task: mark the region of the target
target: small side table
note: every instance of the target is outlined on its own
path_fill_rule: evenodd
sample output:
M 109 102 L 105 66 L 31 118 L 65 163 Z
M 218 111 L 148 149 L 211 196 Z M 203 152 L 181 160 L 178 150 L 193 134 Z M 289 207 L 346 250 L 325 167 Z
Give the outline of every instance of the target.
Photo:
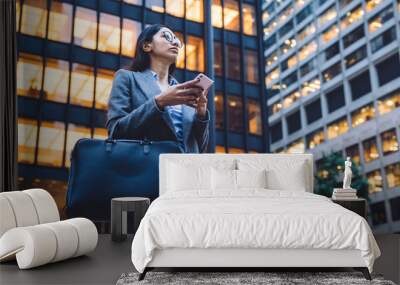
M 364 218 L 367 219 L 367 204 L 365 199 L 361 198 L 356 198 L 358 199 L 350 200 L 345 200 L 335 199 L 331 199 L 333 202 L 338 204 L 345 208 L 354 212 L 358 214 Z
M 113 198 L 111 201 L 111 233 L 112 241 L 124 241 L 127 237 L 127 212 L 134 212 L 134 232 L 136 232 L 141 220 L 144 216 L 150 204 L 150 199 L 142 197 L 121 197 L 117 198 Z

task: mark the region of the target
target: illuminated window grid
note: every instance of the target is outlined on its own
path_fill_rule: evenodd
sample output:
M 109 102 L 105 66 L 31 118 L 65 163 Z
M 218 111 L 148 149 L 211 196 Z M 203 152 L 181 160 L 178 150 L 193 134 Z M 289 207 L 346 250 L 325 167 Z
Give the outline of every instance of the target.
M 297 140 L 287 146 L 286 153 L 293 154 L 300 153 L 304 153 L 305 151 L 305 147 L 304 140 L 302 139 L 298 139 L 300 140 Z
M 19 58 L 17 64 L 17 95 L 39 98 L 42 82 L 42 78 L 43 62 L 42 57 L 30 54 L 24 53 L 20 53 Z
M 97 18 L 96 11 L 89 9 L 77 6 L 76 9 L 74 21 L 74 44 L 90 49 L 96 49 L 97 33 Z
M 55 167 L 62 167 L 64 147 L 65 133 L 65 124 L 61 122 L 56 122 L 42 121 L 40 125 L 39 132 L 39 138 L 38 153 L 37 164 L 46 166 Z
M 35 152 L 37 136 L 37 131 L 38 129 L 37 124 L 37 120 L 25 118 L 18 118 L 18 163 L 26 163 L 33 164 L 35 159 Z
M 74 146 L 79 139 L 84 138 L 91 138 L 91 129 L 83 126 L 79 126 L 71 123 L 68 124 L 67 137 L 65 155 L 65 167 L 69 168 L 70 166 L 70 156 Z
M 21 33 L 42 38 L 44 38 L 46 33 L 47 9 L 47 0 L 25 0 L 22 10 L 21 26 L 20 31 Z
M 72 23 L 72 17 L 73 7 L 71 4 L 53 1 L 51 3 L 51 8 L 49 16 L 49 21 L 48 38 L 51 40 L 67 43 L 71 43 Z
M 377 145 L 376 138 L 374 137 L 371 138 L 366 140 L 365 139 L 362 143 L 364 151 L 364 160 L 366 163 L 370 162 L 379 158 L 379 153 Z
M 378 102 L 378 108 L 380 115 L 383 115 L 392 111 L 400 107 L 400 90 L 397 90 L 395 93 L 389 96 L 385 96 L 384 98 L 378 99 L 377 104 Z
M 105 69 L 98 68 L 100 69 L 97 69 L 96 84 L 95 104 L 95 108 L 105 110 L 107 110 L 108 106 L 109 97 L 111 92 L 113 79 L 114 79 L 114 71 Z
M 120 17 L 104 13 L 100 13 L 99 37 L 98 42 L 98 50 L 104 52 L 108 52 L 112 53 L 117 54 L 119 53 L 120 45 Z
M 400 164 L 398 161 L 397 163 L 391 164 L 386 166 L 385 169 L 386 177 L 389 190 L 390 189 L 392 189 L 396 187 L 400 187 Z
M 325 131 L 321 130 L 311 134 L 306 140 L 307 140 L 307 147 L 308 149 L 312 149 L 316 147 L 317 145 L 321 144 L 325 141 L 325 137 L 324 132 Z
M 377 170 L 375 170 L 368 173 L 366 175 L 368 182 L 368 190 L 369 194 L 373 194 L 379 192 L 381 192 L 383 189 L 383 180 L 379 169 Z
M 44 84 L 43 88 L 44 94 L 44 99 L 57 102 L 63 103 L 67 103 L 68 90 L 69 76 L 69 63 L 66 61 L 49 58 L 47 58 L 46 63 L 44 75 Z
M 92 107 L 94 96 L 94 79 L 93 67 L 75 63 L 73 63 L 72 68 L 71 80 L 70 99 L 71 104 L 79 105 L 87 107 Z
M 346 118 L 342 119 L 327 125 L 327 135 L 328 139 L 333 139 L 343 134 L 348 131 L 348 124 Z
M 374 118 L 375 116 L 375 109 L 372 104 L 371 105 L 365 106 L 351 113 L 352 127 L 354 128 Z
M 382 151 L 383 155 L 387 155 L 398 152 L 399 150 L 399 144 L 397 139 L 396 130 L 394 129 L 390 129 L 380 134 L 382 145 Z
M 346 13 L 346 17 L 342 18 L 340 25 L 341 29 L 344 30 L 360 20 L 363 17 L 364 13 L 364 12 L 361 5 L 358 6 L 352 10 Z
M 248 129 L 250 134 L 257 135 L 262 135 L 262 127 L 261 112 L 260 105 L 257 101 L 249 99 L 248 99 L 247 103 L 248 119 Z

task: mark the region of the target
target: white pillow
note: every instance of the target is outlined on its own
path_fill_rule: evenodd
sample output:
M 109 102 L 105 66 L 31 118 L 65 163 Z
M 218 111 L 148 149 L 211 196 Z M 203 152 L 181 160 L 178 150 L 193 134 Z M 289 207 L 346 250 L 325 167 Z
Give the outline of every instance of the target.
M 227 190 L 236 190 L 236 170 L 232 169 L 218 169 L 213 167 L 212 170 L 212 188 L 217 191 L 222 189 Z
M 186 165 L 173 163 L 172 162 L 167 166 L 169 167 L 168 171 L 169 175 L 167 180 L 168 182 L 168 191 L 181 191 L 198 189 L 210 190 L 212 187 L 211 171 L 211 167 L 207 166 L 197 166 L 193 165 L 187 166 Z
M 239 188 L 267 188 L 267 173 L 266 169 L 261 169 L 263 170 L 235 170 L 236 174 L 237 186 Z

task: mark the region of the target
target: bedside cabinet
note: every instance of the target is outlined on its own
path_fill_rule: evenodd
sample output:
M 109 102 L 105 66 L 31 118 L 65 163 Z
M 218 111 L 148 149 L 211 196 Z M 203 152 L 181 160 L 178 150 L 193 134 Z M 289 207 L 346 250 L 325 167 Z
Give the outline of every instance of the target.
M 334 203 L 338 204 L 345 208 L 354 212 L 358 214 L 364 218 L 367 219 L 367 204 L 365 199 L 361 198 L 356 198 L 358 199 L 350 200 L 345 200 L 335 199 L 331 199 Z

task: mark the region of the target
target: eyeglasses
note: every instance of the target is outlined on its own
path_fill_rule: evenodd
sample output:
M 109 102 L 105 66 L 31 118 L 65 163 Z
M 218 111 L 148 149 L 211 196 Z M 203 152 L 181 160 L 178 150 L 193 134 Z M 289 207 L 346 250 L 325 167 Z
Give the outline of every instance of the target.
M 162 31 L 162 37 L 164 37 L 168 42 L 173 43 L 174 43 L 175 39 L 177 41 L 179 49 L 180 48 L 182 48 L 182 44 L 179 38 L 172 34 L 171 32 L 167 31 Z

